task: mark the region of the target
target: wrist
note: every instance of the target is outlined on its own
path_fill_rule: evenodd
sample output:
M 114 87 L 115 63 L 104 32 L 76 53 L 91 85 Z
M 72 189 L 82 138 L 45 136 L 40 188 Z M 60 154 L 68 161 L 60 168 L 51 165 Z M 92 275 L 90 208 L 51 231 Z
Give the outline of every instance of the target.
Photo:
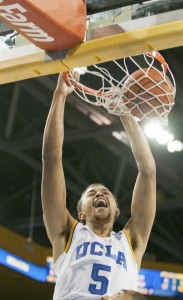
M 62 90 L 56 89 L 54 93 L 54 97 L 59 98 L 60 98 L 60 97 L 65 99 L 67 97 L 67 93 L 66 92 Z

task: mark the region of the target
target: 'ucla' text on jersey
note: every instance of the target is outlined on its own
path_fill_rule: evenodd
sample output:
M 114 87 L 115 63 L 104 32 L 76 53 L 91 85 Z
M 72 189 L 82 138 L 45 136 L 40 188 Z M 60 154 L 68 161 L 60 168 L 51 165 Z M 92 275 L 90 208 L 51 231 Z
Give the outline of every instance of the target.
M 123 252 L 119 251 L 116 253 L 112 253 L 112 245 L 103 245 L 102 243 L 96 242 L 91 242 L 93 243 L 87 242 L 82 243 L 84 244 L 79 245 L 76 249 L 76 260 L 80 259 L 80 258 L 84 257 L 90 253 L 92 255 L 96 256 L 100 256 L 104 255 L 112 259 L 118 264 L 122 266 L 127 270 L 127 266 L 125 256 Z

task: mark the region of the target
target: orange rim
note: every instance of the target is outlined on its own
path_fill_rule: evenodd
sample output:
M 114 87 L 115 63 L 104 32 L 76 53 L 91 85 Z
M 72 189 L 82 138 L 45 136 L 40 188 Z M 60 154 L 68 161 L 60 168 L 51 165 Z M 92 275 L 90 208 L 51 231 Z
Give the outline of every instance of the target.
M 161 54 L 159 52 L 155 51 L 151 51 L 151 52 L 146 53 L 153 57 L 158 61 L 164 66 L 165 74 L 167 71 L 167 66 L 168 66 L 165 60 Z
M 100 91 L 99 91 L 88 87 L 79 83 L 80 82 L 74 82 L 71 80 L 69 78 L 70 71 L 66 71 L 68 72 L 64 72 L 63 75 L 64 79 L 68 86 L 72 86 L 74 89 L 78 89 L 89 94 L 94 95 L 102 96 L 108 93 Z M 151 51 L 147 53 L 147 54 L 153 57 L 163 65 L 166 74 L 168 66 L 165 60 L 161 54 L 159 52 L 155 51 Z

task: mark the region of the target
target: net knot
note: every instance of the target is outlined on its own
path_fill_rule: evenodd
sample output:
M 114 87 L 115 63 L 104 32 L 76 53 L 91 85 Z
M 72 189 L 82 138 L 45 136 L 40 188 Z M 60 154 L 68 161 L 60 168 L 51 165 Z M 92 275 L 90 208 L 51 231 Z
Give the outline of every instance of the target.
M 122 98 L 123 92 L 123 88 L 115 86 L 114 86 L 110 88 L 109 93 L 108 91 L 105 95 L 105 100 L 103 104 L 103 107 L 111 114 L 119 116 L 121 115 L 125 115 L 130 113 L 130 111 L 123 101 L 123 96 Z

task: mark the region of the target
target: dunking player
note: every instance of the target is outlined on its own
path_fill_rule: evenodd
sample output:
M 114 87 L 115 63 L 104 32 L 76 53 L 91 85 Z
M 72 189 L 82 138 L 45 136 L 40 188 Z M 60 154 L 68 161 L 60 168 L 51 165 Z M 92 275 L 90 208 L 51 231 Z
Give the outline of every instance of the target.
M 137 290 L 137 277 L 154 219 L 156 202 L 156 172 L 155 163 L 147 141 L 140 127 L 133 117 L 127 115 L 119 117 L 129 137 L 131 146 L 138 169 L 138 174 L 133 192 L 131 208 L 131 217 L 123 230 L 117 233 L 112 231 L 114 221 L 120 214 L 116 200 L 112 193 L 102 184 L 93 184 L 87 187 L 78 203 L 78 214 L 80 221 L 79 223 L 71 216 L 66 207 L 66 191 L 64 175 L 62 165 L 62 148 L 64 136 L 64 109 L 67 95 L 74 90 L 67 85 L 60 74 L 45 127 L 43 147 L 42 204 L 46 229 L 53 248 L 53 256 L 56 273 L 58 277 L 54 294 L 54 300 L 68 300 L 75 299 L 79 300 L 100 299 L 123 299 L 141 299 L 139 294 L 130 292 Z M 73 73 L 74 77 L 79 81 L 79 73 Z M 129 290 L 125 295 L 121 290 Z

